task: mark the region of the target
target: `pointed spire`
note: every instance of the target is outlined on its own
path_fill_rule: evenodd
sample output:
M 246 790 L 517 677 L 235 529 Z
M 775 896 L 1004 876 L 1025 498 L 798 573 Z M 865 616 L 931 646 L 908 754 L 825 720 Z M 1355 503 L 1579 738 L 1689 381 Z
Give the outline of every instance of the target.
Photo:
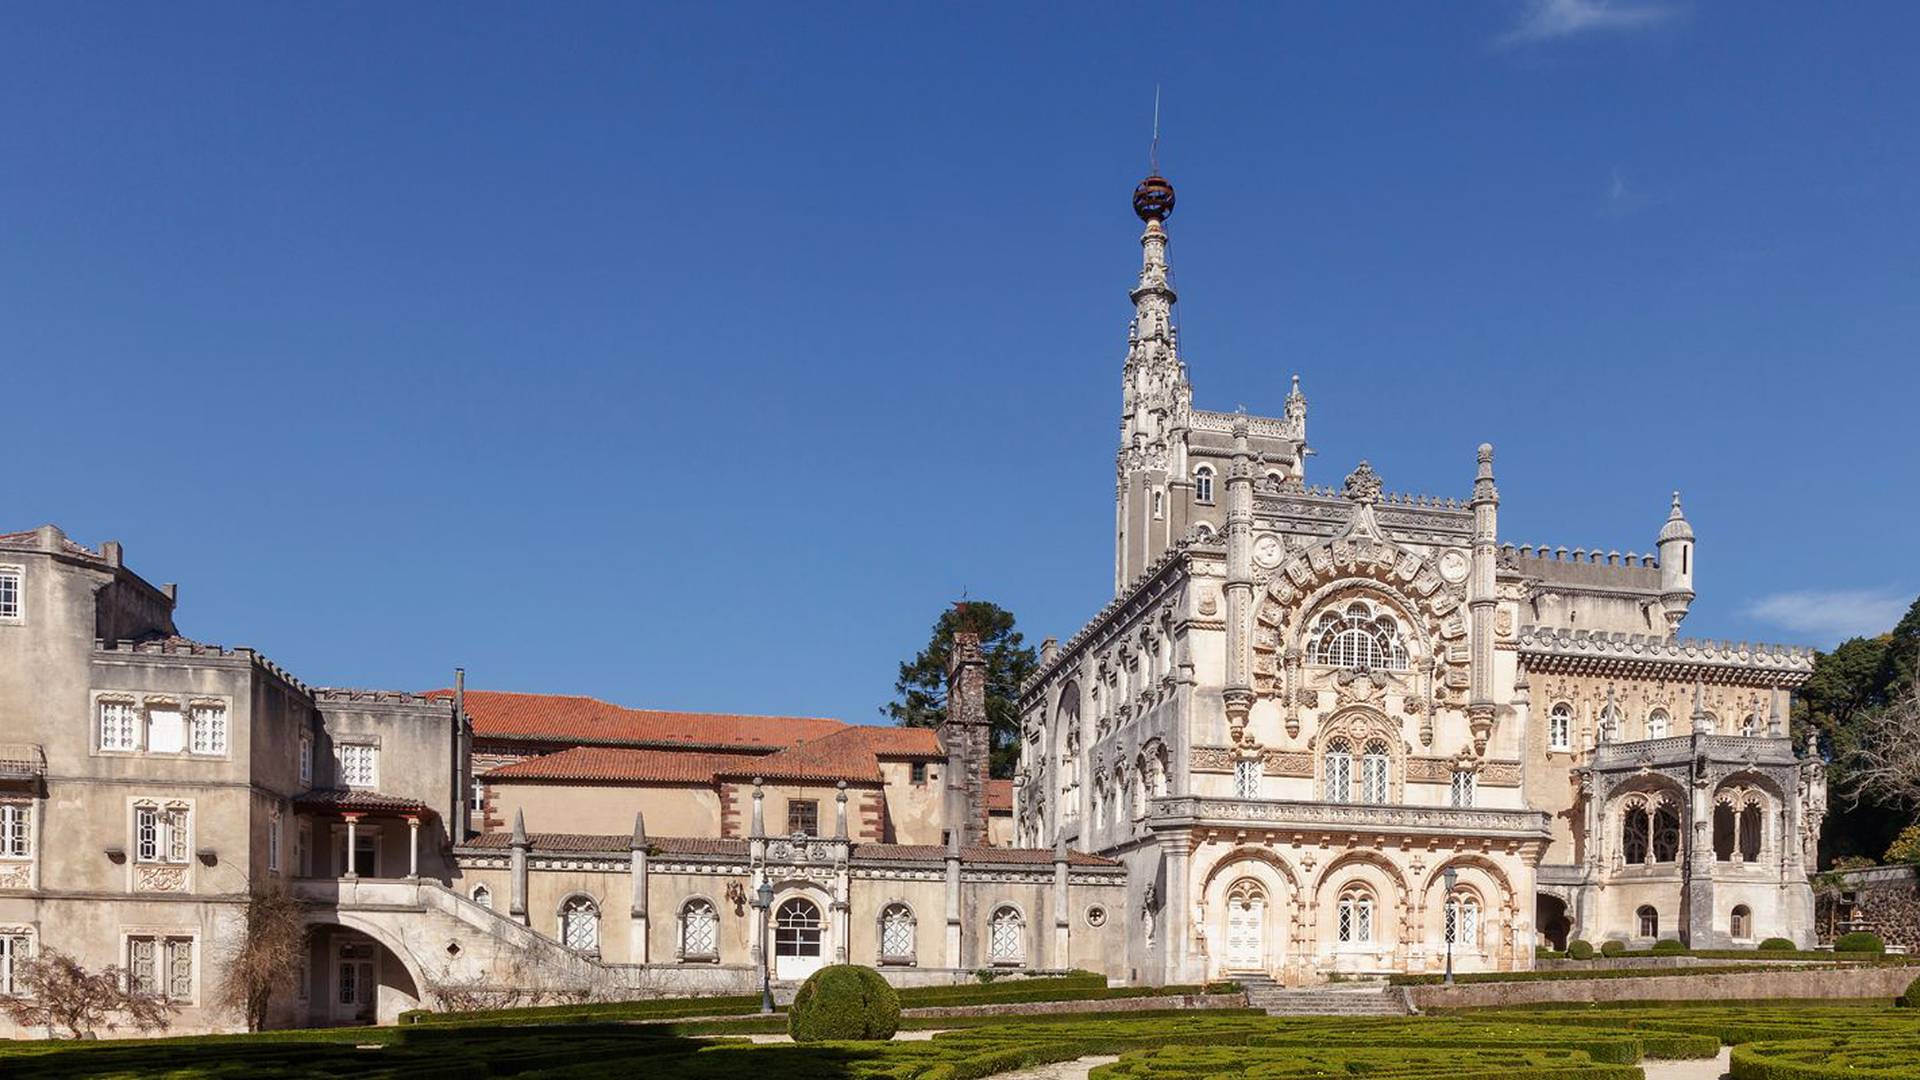
M 1695 535 L 1682 509 L 1680 491 L 1673 491 L 1669 517 L 1657 537 L 1660 542 L 1682 539 L 1687 540 L 1695 539 Z
M 529 842 L 525 826 L 523 809 L 516 809 L 510 840 L 511 846 L 522 847 L 527 846 Z
M 644 850 L 647 846 L 647 841 L 643 813 L 636 810 L 631 841 L 631 850 L 637 851 Z

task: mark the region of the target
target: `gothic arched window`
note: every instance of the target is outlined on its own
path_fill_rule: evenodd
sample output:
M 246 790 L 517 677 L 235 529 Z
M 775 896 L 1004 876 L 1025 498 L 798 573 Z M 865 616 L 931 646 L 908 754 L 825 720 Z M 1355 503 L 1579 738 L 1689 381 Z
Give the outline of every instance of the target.
M 1639 936 L 1643 938 L 1657 938 L 1659 931 L 1659 920 L 1657 910 L 1650 905 L 1644 905 L 1638 908 L 1637 915 L 1639 931 Z
M 989 922 L 988 948 L 989 962 L 997 964 L 1018 964 L 1024 959 L 1024 921 L 1017 909 L 1009 905 L 998 908 Z
M 895 903 L 887 906 L 882 912 L 880 924 L 880 956 L 883 961 L 900 962 L 912 962 L 915 956 L 915 919 L 910 908 L 905 903 Z
M 1745 940 L 1751 938 L 1752 934 L 1751 913 L 1750 908 L 1745 905 L 1737 905 L 1731 910 L 1729 922 L 1730 936 L 1737 940 Z
M 1388 801 L 1389 789 L 1389 750 L 1386 741 L 1375 739 L 1365 745 L 1362 758 L 1362 801 L 1379 805 Z
M 1370 892 L 1360 887 L 1352 887 L 1343 892 L 1339 899 L 1337 909 L 1338 940 L 1344 944 L 1357 944 L 1370 943 L 1373 939 L 1373 923 L 1374 901 Z
M 560 938 L 568 948 L 583 952 L 596 952 L 599 946 L 599 915 L 596 903 L 589 897 L 577 895 L 569 898 L 563 903 L 560 913 Z
M 1352 798 L 1352 773 L 1353 757 L 1350 744 L 1345 738 L 1336 738 L 1329 741 L 1324 758 L 1325 772 L 1325 800 L 1333 802 L 1349 802 Z
M 701 959 L 718 958 L 718 917 L 714 907 L 708 900 L 697 898 L 688 901 L 682 908 L 680 934 L 681 955 L 683 959 Z
M 1625 864 L 1636 865 L 1647 862 L 1651 846 L 1651 812 L 1644 800 L 1636 799 L 1627 804 L 1623 817 L 1622 832 L 1622 851 Z
M 1738 825 L 1739 849 L 1742 861 L 1755 862 L 1760 859 L 1762 840 L 1763 817 L 1760 805 L 1756 802 L 1750 800 L 1740 811 Z
M 1665 710 L 1656 708 L 1650 712 L 1646 720 L 1646 738 L 1650 740 L 1666 738 L 1670 732 L 1670 718 Z
M 1197 501 L 1203 503 L 1212 503 L 1214 499 L 1214 471 L 1210 465 L 1200 465 L 1194 471 L 1195 496 Z
M 1740 734 L 1745 737 L 1758 737 L 1762 732 L 1762 724 L 1757 711 L 1746 715 L 1742 722 Z
M 1368 602 L 1355 600 L 1340 611 L 1323 612 L 1311 631 L 1308 647 L 1308 663 L 1362 670 L 1405 670 L 1408 665 L 1408 654 L 1397 623 L 1392 615 Z
M 1736 823 L 1734 810 L 1731 805 L 1725 802 L 1720 802 L 1715 805 L 1713 821 L 1713 840 L 1716 859 L 1723 862 L 1732 860 L 1736 846 Z
M 1653 857 L 1655 862 L 1672 862 L 1678 859 L 1681 831 L 1678 809 L 1671 801 L 1662 799 L 1653 815 Z
M 1478 898 L 1471 893 L 1461 892 L 1447 899 L 1443 915 L 1445 940 L 1455 946 L 1470 949 L 1477 949 L 1480 918 L 1480 907 Z
M 1602 707 L 1598 720 L 1598 740 L 1604 742 L 1609 742 L 1617 740 L 1621 733 L 1620 714 L 1618 709 L 1610 703 Z
M 1556 702 L 1550 709 L 1548 721 L 1548 750 L 1566 751 L 1571 749 L 1572 710 L 1570 704 L 1563 702 Z

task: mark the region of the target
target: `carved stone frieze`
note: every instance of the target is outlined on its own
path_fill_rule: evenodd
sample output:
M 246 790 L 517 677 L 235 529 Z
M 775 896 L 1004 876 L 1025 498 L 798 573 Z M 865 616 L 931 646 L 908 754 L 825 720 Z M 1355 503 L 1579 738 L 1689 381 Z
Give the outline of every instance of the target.
M 31 887 L 31 864 L 26 862 L 0 862 L 0 889 L 26 889 Z
M 188 868 L 180 865 L 164 865 L 142 864 L 135 867 L 134 886 L 137 891 L 154 892 L 186 892 L 188 885 Z

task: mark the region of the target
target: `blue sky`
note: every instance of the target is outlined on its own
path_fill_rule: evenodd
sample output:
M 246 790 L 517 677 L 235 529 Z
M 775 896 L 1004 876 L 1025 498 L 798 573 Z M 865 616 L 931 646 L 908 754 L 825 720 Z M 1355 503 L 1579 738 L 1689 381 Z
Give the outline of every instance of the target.
M 1849 631 L 1888 626 L 1914 595 L 1916 346 L 1920 336 L 1920 98 L 1911 79 L 1920 8 L 1895 2 L 1825 5 L 1488 0 L 1454 5 L 324 5 L 14 5 L 0 12 L 0 367 L 9 398 L 4 528 L 57 521 L 85 543 L 116 537 L 148 578 L 182 582 L 181 629 L 202 639 L 257 646 L 314 684 L 428 687 L 464 663 L 476 687 L 587 693 L 638 706 L 873 717 L 941 607 L 964 594 L 1012 607 L 1032 638 L 1070 634 L 1110 597 L 1112 457 L 1138 228 L 1127 199 L 1143 170 L 1155 82 L 1164 86 L 1162 163 L 1181 197 L 1172 222 L 1185 351 L 1202 407 L 1275 412 L 1295 371 L 1310 401 L 1311 480 L 1334 483 L 1365 456 L 1394 490 L 1465 496 L 1479 441 L 1496 444 L 1505 540 L 1646 551 L 1678 487 L 1700 536 L 1692 634 L 1830 644 Z

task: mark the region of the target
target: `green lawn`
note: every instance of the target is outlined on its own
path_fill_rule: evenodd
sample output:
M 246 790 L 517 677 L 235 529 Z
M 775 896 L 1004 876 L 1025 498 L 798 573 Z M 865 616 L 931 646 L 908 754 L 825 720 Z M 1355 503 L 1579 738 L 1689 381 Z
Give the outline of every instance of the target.
M 1004 1017 L 976 1020 L 927 1041 L 797 1046 L 696 1038 L 685 1023 L 560 1023 L 398 1027 L 86 1043 L 0 1043 L 0 1075 L 9 1078 L 251 1078 L 360 1077 L 395 1080 L 494 1077 L 663 1080 L 747 1077 L 766 1080 L 962 1080 L 1095 1054 L 1122 1055 L 1094 1071 L 1094 1079 L 1236 1080 L 1643 1080 L 1639 1063 L 1648 1058 L 1703 1058 L 1732 1043 L 1734 1080 L 1920 1080 L 1920 1012 L 1867 1003 L 1784 1002 L 1722 1005 L 1543 1006 L 1403 1018 L 1272 1018 L 1246 1010 L 1069 1017 Z M 749 1016 L 717 1026 L 762 1027 L 767 1021 Z

